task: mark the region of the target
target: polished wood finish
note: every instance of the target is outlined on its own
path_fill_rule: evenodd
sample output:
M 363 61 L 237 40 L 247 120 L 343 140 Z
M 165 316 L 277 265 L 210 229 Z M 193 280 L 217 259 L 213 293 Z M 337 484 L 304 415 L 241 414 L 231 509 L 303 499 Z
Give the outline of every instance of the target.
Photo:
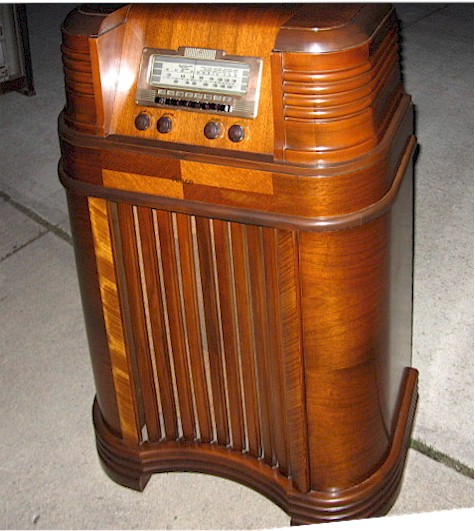
M 114 384 L 112 373 L 112 365 L 108 345 L 96 260 L 89 210 L 88 199 L 77 195 L 68 194 L 69 215 L 74 246 L 79 282 L 86 325 L 88 332 L 89 347 L 96 389 L 96 399 L 101 410 L 107 419 L 109 427 L 117 434 L 121 435 L 121 429 Z
M 411 368 L 412 276 L 412 162 L 415 146 L 412 104 L 400 81 L 395 11 L 388 5 L 166 5 L 127 5 L 119 9 L 80 8 L 73 11 L 62 26 L 67 103 L 59 122 L 62 156 L 59 168 L 60 179 L 67 189 L 85 314 L 97 391 L 94 414 L 98 452 L 107 473 L 119 483 L 142 490 L 153 472 L 187 470 L 216 474 L 244 483 L 269 497 L 290 514 L 293 525 L 385 514 L 399 489 L 417 397 L 417 371 Z M 260 106 L 255 120 L 135 105 L 136 84 L 143 47 L 173 49 L 183 46 L 224 49 L 228 54 L 263 57 L 264 64 Z M 220 121 L 226 131 L 236 123 L 246 128 L 246 140 L 235 144 L 224 134 L 213 141 L 203 134 L 207 121 Z M 166 113 L 174 119 L 171 133 L 159 134 L 155 123 Z M 134 119 L 145 112 L 153 126 L 138 130 Z
M 137 426 L 135 397 L 132 388 L 133 384 L 132 377 L 130 351 L 127 347 L 123 323 L 128 307 L 120 305 L 117 283 L 117 271 L 112 246 L 108 210 L 108 205 L 103 199 L 89 198 L 89 204 L 90 220 L 94 243 L 99 284 L 107 339 L 111 362 L 115 391 L 117 399 L 121 430 L 121 434 L 125 441 L 131 443 L 137 443 L 139 439 L 137 431 Z
M 190 442 L 174 443 L 165 442 L 157 444 L 148 442 L 136 447 L 126 446 L 110 432 L 102 417 L 96 401 L 94 405 L 94 419 L 97 447 L 105 472 L 116 482 L 137 490 L 143 490 L 152 472 L 189 471 L 218 475 L 238 482 L 257 490 L 272 500 L 291 516 L 291 525 L 302 525 L 385 515 L 398 495 L 404 466 L 417 399 L 417 371 L 409 368 L 403 383 L 403 393 L 391 446 L 385 459 L 376 470 L 361 482 L 347 489 L 315 490 L 309 492 L 296 489 L 292 479 L 284 476 L 263 461 L 216 444 L 207 445 Z

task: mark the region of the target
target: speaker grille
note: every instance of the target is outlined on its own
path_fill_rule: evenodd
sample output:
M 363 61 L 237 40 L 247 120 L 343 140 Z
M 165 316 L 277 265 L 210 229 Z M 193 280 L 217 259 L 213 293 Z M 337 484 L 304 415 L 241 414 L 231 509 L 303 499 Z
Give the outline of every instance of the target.
M 292 476 L 301 490 L 307 490 L 308 462 L 305 431 L 305 407 L 301 344 L 297 235 L 293 232 L 162 211 L 126 204 L 110 202 L 108 206 L 121 306 L 128 317 L 124 323 L 126 342 L 135 366 L 135 386 L 143 439 L 151 442 L 180 441 L 216 444 L 257 457 L 287 476 Z

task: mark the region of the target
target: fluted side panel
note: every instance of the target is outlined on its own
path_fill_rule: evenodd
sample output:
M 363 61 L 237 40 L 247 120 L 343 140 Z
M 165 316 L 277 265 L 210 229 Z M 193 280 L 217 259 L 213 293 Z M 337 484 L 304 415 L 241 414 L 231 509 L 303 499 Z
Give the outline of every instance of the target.
M 64 43 L 61 48 L 63 61 L 66 93 L 66 103 L 64 115 L 65 122 L 79 130 L 95 132 L 96 116 L 96 108 L 94 92 L 92 68 L 90 53 L 88 48 L 82 49 L 72 49 Z
M 362 56 L 359 62 L 350 67 L 345 64 L 340 65 L 335 61 L 334 68 L 324 69 L 311 54 L 282 53 L 282 105 L 284 159 L 290 161 L 301 156 L 309 162 L 331 162 L 335 160 L 349 160 L 373 149 L 377 144 L 403 92 L 400 75 L 396 27 L 392 27 L 373 55 Z
M 136 389 L 142 440 L 158 443 L 167 441 L 209 443 L 250 455 L 278 469 L 283 476 L 292 478 L 296 487 L 303 492 L 308 491 L 308 452 L 306 444 L 306 421 L 301 344 L 296 233 L 167 212 L 122 204 L 112 204 L 111 210 L 118 260 L 123 266 L 123 275 L 119 275 L 121 300 L 130 314 L 130 323 L 127 327 L 128 343 L 136 358 L 139 383 Z

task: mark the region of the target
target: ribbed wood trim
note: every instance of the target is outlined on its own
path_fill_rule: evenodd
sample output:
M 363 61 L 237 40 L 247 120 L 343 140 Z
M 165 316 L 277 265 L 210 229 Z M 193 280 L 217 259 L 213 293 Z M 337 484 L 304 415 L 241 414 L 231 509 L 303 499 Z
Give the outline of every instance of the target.
M 263 494 L 289 514 L 293 525 L 318 523 L 381 516 L 387 513 L 397 496 L 403 472 L 418 396 L 417 391 L 418 371 L 410 368 L 407 373 L 396 426 L 390 450 L 384 462 L 370 477 L 358 484 L 343 490 L 336 488 L 326 491 L 314 491 L 304 494 L 296 490 L 291 481 L 263 461 L 218 445 L 171 442 L 145 444 L 135 447 L 127 446 L 114 435 L 104 423 L 96 401 L 93 410 L 97 449 L 104 469 L 114 481 L 137 490 L 143 490 L 152 473 L 176 471 L 201 472 L 224 477 L 241 483 Z

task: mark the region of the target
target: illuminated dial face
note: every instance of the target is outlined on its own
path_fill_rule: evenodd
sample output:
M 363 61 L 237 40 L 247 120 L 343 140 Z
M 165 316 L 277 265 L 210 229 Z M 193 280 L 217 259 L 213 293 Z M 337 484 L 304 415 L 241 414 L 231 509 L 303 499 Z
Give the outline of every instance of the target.
M 250 68 L 248 64 L 239 62 L 192 59 L 181 57 L 172 57 L 164 55 L 154 55 L 151 62 L 150 79 L 150 86 L 173 88 L 232 94 L 246 94 L 248 86 Z

